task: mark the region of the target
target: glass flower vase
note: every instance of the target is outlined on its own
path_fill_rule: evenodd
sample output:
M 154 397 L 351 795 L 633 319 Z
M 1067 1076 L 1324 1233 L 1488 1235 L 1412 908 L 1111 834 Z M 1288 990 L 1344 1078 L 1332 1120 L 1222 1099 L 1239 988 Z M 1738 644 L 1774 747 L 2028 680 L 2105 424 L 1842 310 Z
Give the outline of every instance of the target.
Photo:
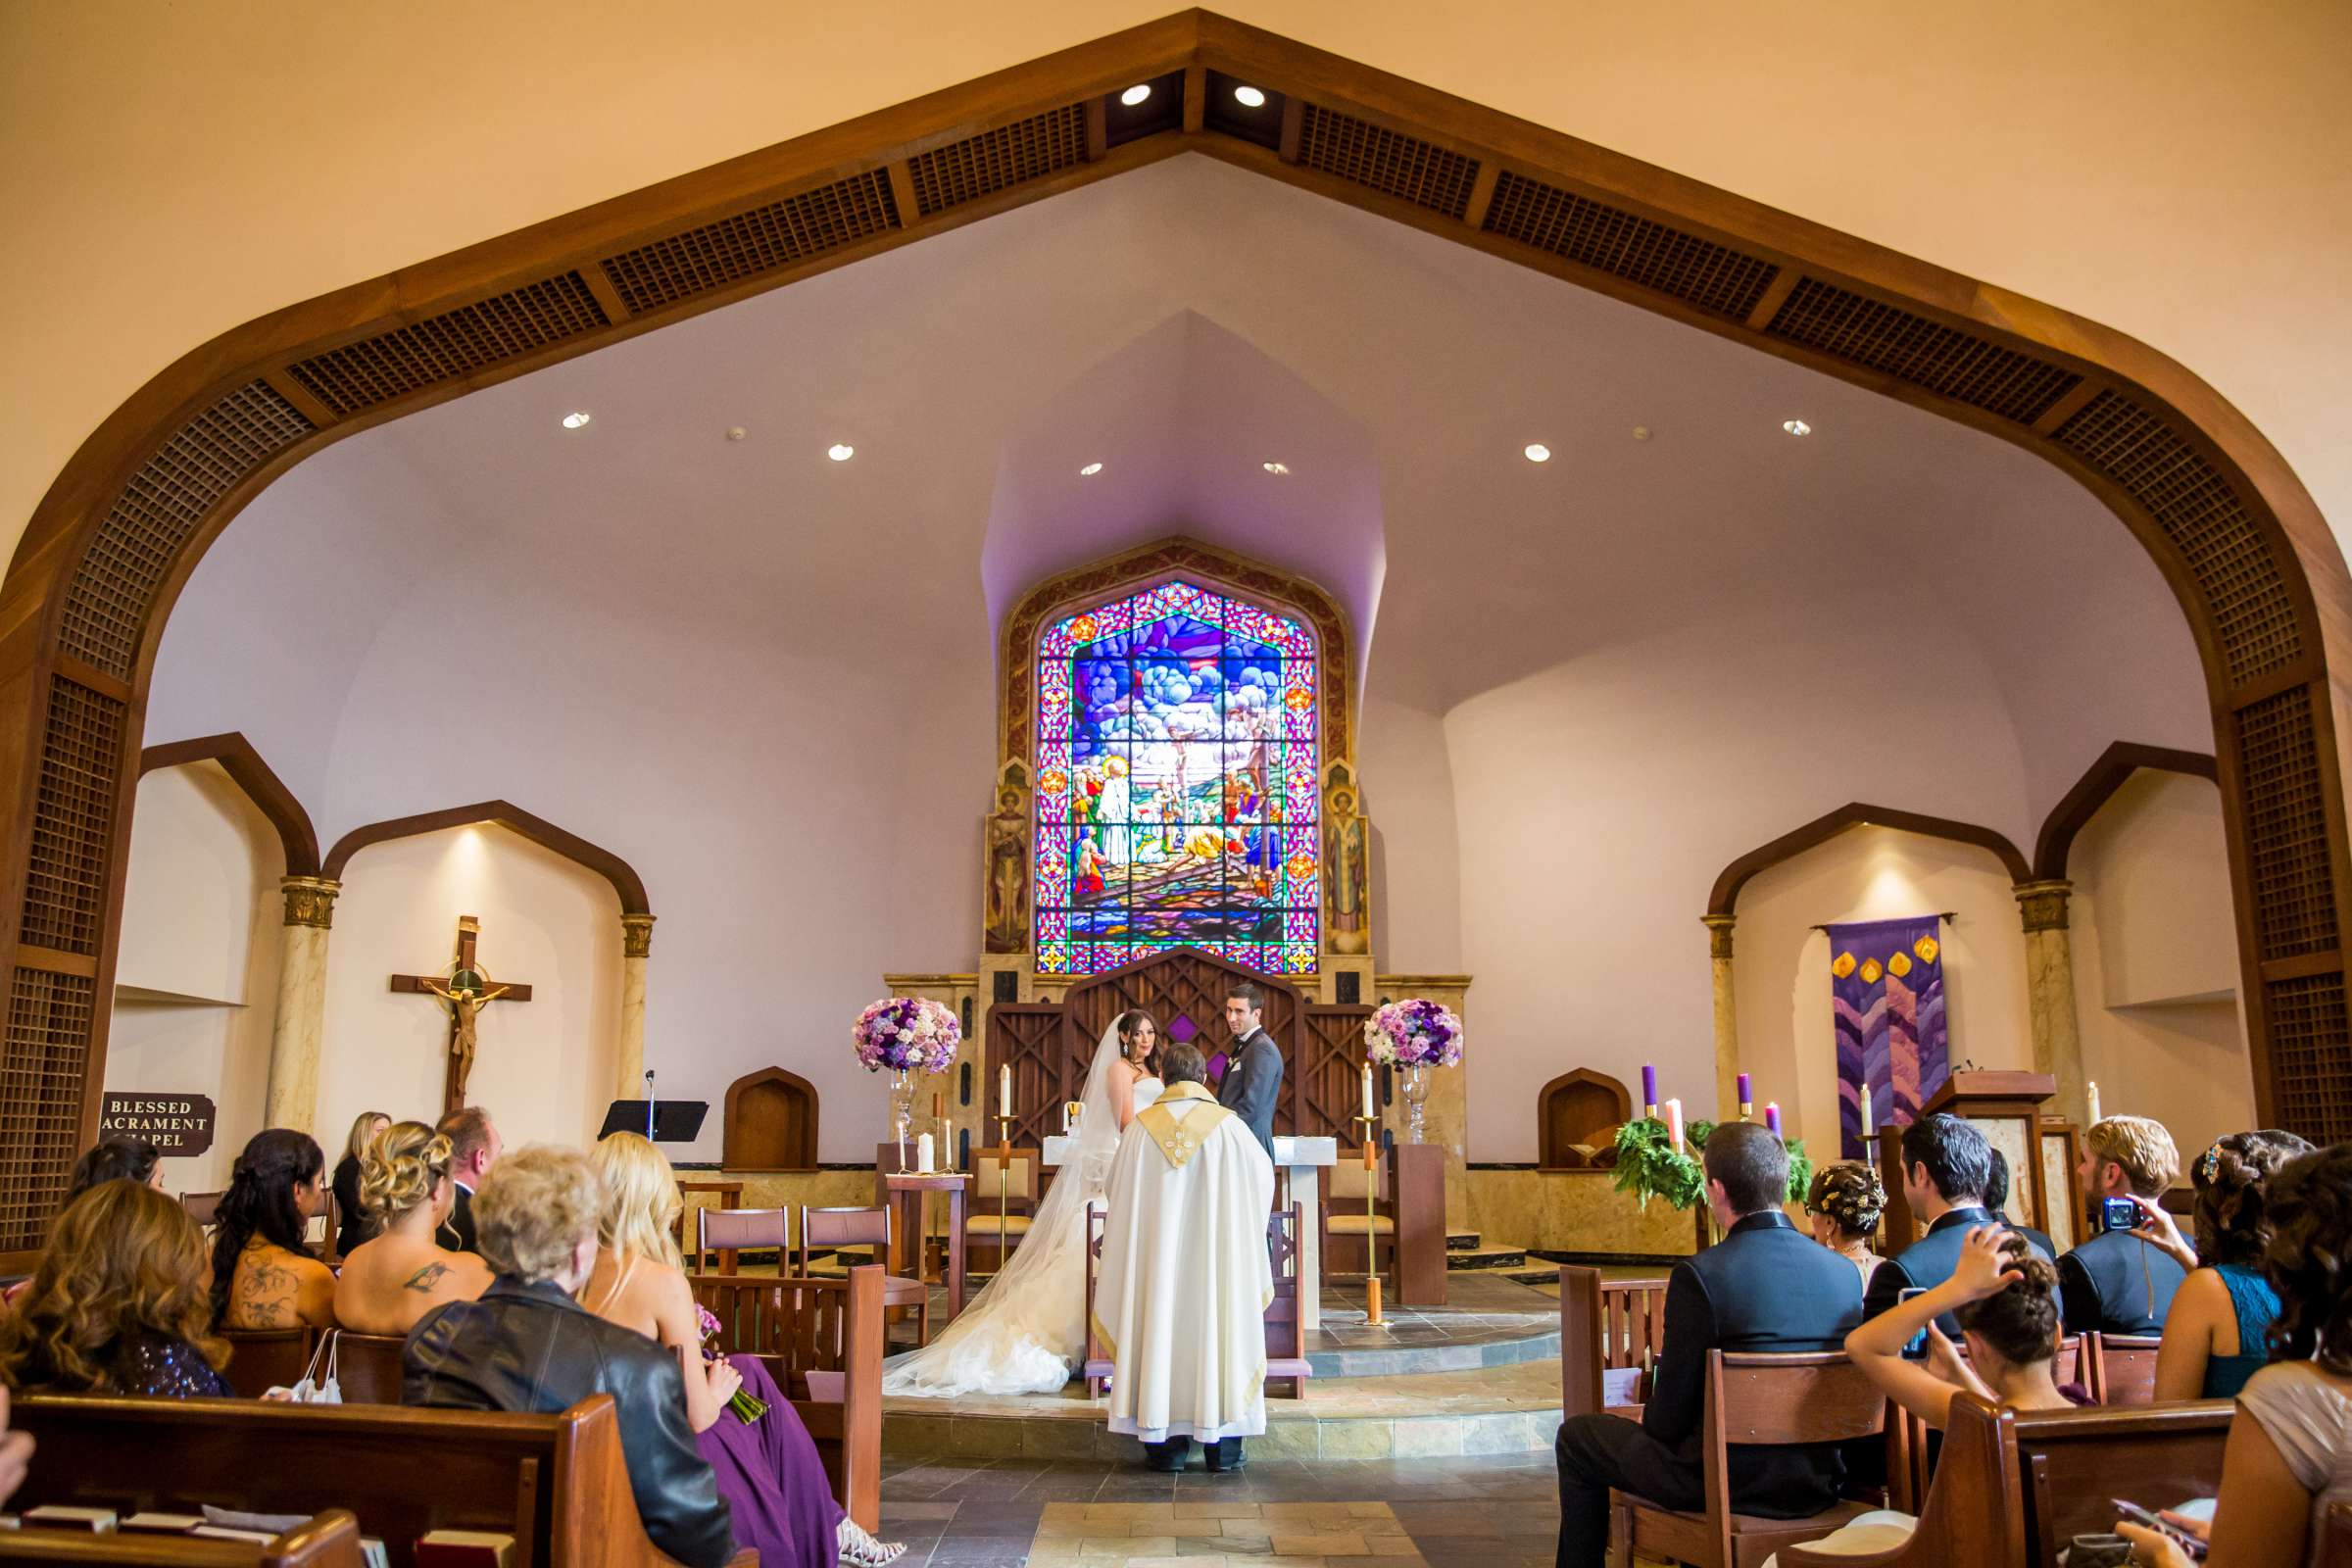
M 1425 1123 L 1426 1103 L 1431 1088 L 1430 1067 L 1425 1063 L 1402 1066 L 1399 1070 L 1399 1093 L 1406 1106 L 1406 1143 L 1417 1146 L 1425 1143 Z
M 911 1133 L 915 1093 L 914 1075 L 910 1068 L 898 1068 L 894 1072 L 889 1092 L 892 1127 L 901 1151 L 901 1169 L 909 1168 Z

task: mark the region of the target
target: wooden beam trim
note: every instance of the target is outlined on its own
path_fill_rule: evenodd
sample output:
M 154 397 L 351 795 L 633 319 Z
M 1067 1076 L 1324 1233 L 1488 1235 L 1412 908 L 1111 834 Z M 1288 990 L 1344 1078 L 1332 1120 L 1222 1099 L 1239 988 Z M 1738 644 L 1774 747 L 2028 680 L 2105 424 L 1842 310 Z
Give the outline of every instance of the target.
M 1185 68 L 1182 129 L 1186 135 L 1200 135 L 1203 129 L 1205 119 L 1206 87 L 1206 68 L 1196 62 Z
M 296 380 L 283 367 L 266 368 L 260 376 L 277 395 L 291 406 L 317 429 L 324 430 L 339 422 L 339 418 Z
M 2260 966 L 2262 982 L 2266 985 L 2320 975 L 2341 973 L 2344 967 L 2341 950 L 2328 951 L 2265 961 Z
M 1490 159 L 1481 162 L 1463 214 L 1462 222 L 1472 230 L 1482 229 L 1502 171 L 1497 163 Z
M 2111 744 L 2051 809 L 2036 837 L 2034 864 L 2036 879 L 2061 881 L 2067 877 L 2073 841 L 2103 806 L 2136 771 L 2147 769 L 2199 777 L 2220 784 L 2217 756 L 2121 741 Z
M 1801 270 L 1793 266 L 1782 265 L 1747 317 L 1745 323 L 1750 330 L 1760 333 L 1765 331 L 1801 280 Z
M 2313 687 L 2315 703 L 2325 705 L 2328 702 L 2328 685 L 2314 657 L 2305 657 L 2288 665 L 2230 689 L 2225 704 L 2225 710 L 2231 713 L 2302 686 Z
M 1860 803 L 1849 803 L 1736 858 L 1719 876 L 1709 897 L 1708 915 L 1734 915 L 1739 895 L 1746 882 L 1762 871 L 1811 850 L 1854 827 L 1884 827 L 1981 848 L 1999 859 L 2013 884 L 2033 880 L 2031 864 L 2007 838 L 1993 829 L 1944 818 Z
M 612 884 L 625 915 L 651 912 L 644 884 L 634 869 L 620 857 L 547 820 L 504 801 L 494 800 L 357 827 L 338 840 L 324 858 L 321 874 L 330 880 L 343 881 L 347 864 L 358 852 L 372 845 L 457 827 L 489 823 L 497 824 L 606 878 Z
M 15 966 L 85 978 L 96 978 L 97 959 L 95 956 L 78 955 L 20 942 L 14 948 Z
M 1086 101 L 1085 120 L 1086 160 L 1090 163 L 1100 162 L 1107 150 L 1107 100 L 1105 95 L 1096 95 Z
M 888 179 L 898 216 L 899 224 L 902 229 L 910 227 L 921 219 L 919 198 L 912 178 L 910 160 L 899 159 L 891 162 L 887 167 Z
M 115 700 L 127 704 L 132 701 L 132 690 L 129 684 L 72 656 L 61 653 L 55 656 L 52 668 L 56 675 Z
M 583 281 L 606 315 L 608 321 L 616 324 L 629 320 L 631 313 L 615 287 L 607 269 L 605 260 L 583 264 L 579 269 Z
M 1304 103 L 1298 95 L 1285 93 L 1277 149 L 1278 156 L 1283 163 L 1295 165 L 1298 161 L 1302 128 Z
M 2108 387 L 2103 379 L 2085 373 L 2079 383 L 2050 406 L 2030 427 L 2037 435 L 2048 437 Z

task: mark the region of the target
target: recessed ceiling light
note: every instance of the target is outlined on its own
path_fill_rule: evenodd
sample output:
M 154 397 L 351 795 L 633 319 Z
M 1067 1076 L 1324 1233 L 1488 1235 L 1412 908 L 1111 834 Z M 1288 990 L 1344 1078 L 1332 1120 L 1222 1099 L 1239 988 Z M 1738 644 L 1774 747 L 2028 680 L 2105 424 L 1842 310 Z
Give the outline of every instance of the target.
M 1120 101 L 1124 106 L 1132 107 L 1142 104 L 1151 97 L 1152 89 L 1150 83 L 1139 83 L 1125 89 L 1120 95 Z
M 725 432 L 725 438 L 731 442 L 740 442 L 748 437 L 748 429 L 744 426 L 739 425 L 729 427 Z
M 1265 471 L 1276 476 L 1287 475 L 1290 471 L 1286 464 L 1276 461 L 1266 461 L 1261 466 Z
M 1642 441 L 1647 441 L 1651 436 L 1650 427 L 1639 425 L 1634 427 L 1632 433 L 1635 440 Z
M 1100 461 L 1087 464 L 1079 470 L 1082 476 L 1090 476 L 1100 473 L 1104 466 Z
M 1546 462 L 1551 458 L 1551 449 L 1541 443 L 1531 443 L 1524 448 L 1524 454 L 1528 461 L 1539 464 Z
M 849 461 L 855 455 L 855 447 L 846 443 L 835 443 L 827 449 L 827 457 L 836 463 Z
M 1264 91 L 1254 86 L 1245 84 L 1236 86 L 1234 93 L 1235 99 L 1247 108 L 1254 109 L 1262 107 L 1267 100 Z
M 593 416 L 585 411 L 574 411 L 564 416 L 561 422 L 564 428 L 576 430 L 588 424 Z
M 1803 420 L 1794 418 L 1783 421 L 1782 427 L 1788 435 L 1801 437 L 1811 433 L 1811 426 Z

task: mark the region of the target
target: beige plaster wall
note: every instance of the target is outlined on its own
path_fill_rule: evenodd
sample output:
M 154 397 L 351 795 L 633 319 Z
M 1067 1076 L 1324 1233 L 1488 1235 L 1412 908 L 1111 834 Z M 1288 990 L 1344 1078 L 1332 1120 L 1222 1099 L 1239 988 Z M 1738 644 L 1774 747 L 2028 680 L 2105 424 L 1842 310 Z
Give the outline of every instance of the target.
M 0 389 L 0 537 L 12 535 L 75 445 L 148 375 L 211 335 L 278 306 L 1164 13 L 1169 0 L 1052 0 L 987 9 L 919 0 L 880 7 L 721 0 L 674 21 L 606 0 L 304 6 L 293 0 L 175 7 L 94 0 L 0 10 L 0 329 L 14 371 Z M 2352 228 L 2352 121 L 2339 63 L 2352 55 L 2352 9 L 2320 0 L 2266 0 L 2223 12 L 2196 0 L 1758 9 L 1719 0 L 1642 7 L 1485 3 L 1437 12 L 1392 0 L 1226 0 L 1229 14 L 2078 311 L 2154 343 L 2208 378 L 2272 436 L 2332 515 L 2352 518 L 2352 451 L 2333 438 L 2352 332 L 2341 234 Z
M 105 1082 L 108 1091 L 202 1094 L 214 1100 L 218 1113 L 214 1146 L 202 1155 L 165 1161 L 167 1182 L 174 1192 L 219 1190 L 245 1141 L 261 1129 L 277 978 L 283 857 L 275 831 L 217 764 L 206 762 L 150 772 L 140 783 Z

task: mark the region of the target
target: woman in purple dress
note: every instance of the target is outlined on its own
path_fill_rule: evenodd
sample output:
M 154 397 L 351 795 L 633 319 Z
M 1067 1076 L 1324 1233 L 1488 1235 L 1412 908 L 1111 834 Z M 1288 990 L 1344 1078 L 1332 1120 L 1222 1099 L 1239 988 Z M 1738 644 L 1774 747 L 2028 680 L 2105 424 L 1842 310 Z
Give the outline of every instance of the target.
M 672 1230 L 682 1203 L 667 1158 L 640 1134 L 616 1133 L 601 1141 L 589 1155 L 606 1187 L 597 1263 L 578 1299 L 586 1310 L 678 1349 L 684 1367 L 690 1426 L 731 1510 L 736 1544 L 757 1548 L 764 1568 L 825 1568 L 837 1560 L 860 1568 L 882 1568 L 903 1553 L 905 1545 L 880 1543 L 848 1517 L 832 1495 L 820 1457 L 794 1409 L 756 1356 L 738 1355 L 704 1361 L 698 1315 Z M 739 1390 L 767 1405 L 766 1413 L 748 1423 L 727 1406 Z

